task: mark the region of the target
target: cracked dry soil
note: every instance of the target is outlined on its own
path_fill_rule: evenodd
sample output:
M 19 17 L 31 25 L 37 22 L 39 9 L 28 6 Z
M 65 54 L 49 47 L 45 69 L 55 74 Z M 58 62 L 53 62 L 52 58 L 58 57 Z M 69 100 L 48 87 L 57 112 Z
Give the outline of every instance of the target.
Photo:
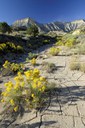
M 37 59 L 37 63 L 41 64 L 44 61 L 48 62 L 52 62 L 58 67 L 57 70 L 54 71 L 54 73 L 45 73 L 47 72 L 43 71 L 41 65 L 40 65 L 36 68 L 38 68 L 41 70 L 41 74 L 47 77 L 48 81 L 57 83 L 56 84 L 56 89 L 55 89 L 50 93 L 49 100 L 46 107 L 41 112 L 35 111 L 25 113 L 23 117 L 21 119 L 19 118 L 16 120 L 8 119 L 4 120 L 0 120 L 0 128 L 85 128 L 85 74 L 81 72 L 77 71 L 70 71 L 69 66 L 69 61 L 71 57 L 72 56 L 51 56 L 44 59 L 40 58 Z M 2 87 L 3 83 L 5 82 L 9 80 L 14 78 L 8 77 L 6 78 L 2 78 L 3 82 L 2 84 L 1 82 L 0 84 Z M 45 53 L 46 52 L 41 52 L 42 57 Z M 2 109 L 2 105 L 1 107 L 0 109 Z M 85 60 L 85 57 L 84 58 Z M 26 65 L 27 67 L 27 64 Z

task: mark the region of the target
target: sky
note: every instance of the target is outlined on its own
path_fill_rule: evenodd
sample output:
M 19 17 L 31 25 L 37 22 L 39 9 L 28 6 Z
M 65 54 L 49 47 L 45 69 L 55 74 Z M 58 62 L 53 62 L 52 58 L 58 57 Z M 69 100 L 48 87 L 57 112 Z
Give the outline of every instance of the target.
M 60 21 L 65 22 L 66 20 L 66 22 L 75 20 L 80 19 L 85 19 L 85 0 L 0 0 L 0 22 L 2 22 L 4 21 L 11 25 L 13 22 L 19 19 L 21 19 L 29 17 L 37 21 L 37 22 L 44 23 L 49 23 L 55 21 Z

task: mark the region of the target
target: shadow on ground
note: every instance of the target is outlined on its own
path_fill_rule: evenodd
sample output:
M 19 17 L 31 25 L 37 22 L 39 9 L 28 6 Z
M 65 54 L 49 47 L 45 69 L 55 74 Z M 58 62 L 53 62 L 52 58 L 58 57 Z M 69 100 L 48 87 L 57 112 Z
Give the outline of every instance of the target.
M 57 40 L 56 37 L 44 36 L 44 35 L 36 37 L 31 37 L 27 39 L 23 39 L 20 37 L 11 36 L 11 35 L 0 34 L 0 43 L 1 41 L 0 45 L 3 45 L 3 43 L 7 45 L 6 46 L 4 49 L 1 49 L 0 54 L 1 54 L 0 59 L 0 65 L 2 65 L 3 64 L 5 60 L 10 60 L 8 61 L 16 62 L 18 63 L 23 62 L 25 61 L 27 57 L 29 52 L 32 52 L 37 50 L 38 54 L 39 53 L 45 50 L 50 47 L 55 43 L 56 43 Z M 11 45 L 13 45 L 14 44 L 17 48 L 17 46 L 21 46 L 23 48 L 23 52 L 17 51 L 20 49 L 16 49 L 16 50 L 11 47 Z M 10 46 L 9 46 L 5 43 L 10 42 Z
M 50 106 L 50 110 L 48 107 L 48 113 L 51 112 L 51 113 L 55 112 L 55 114 L 62 114 L 63 110 L 63 108 L 67 105 L 68 106 L 73 105 L 71 106 L 76 105 L 78 105 L 76 104 L 80 101 L 85 101 L 85 86 L 73 86 L 69 87 L 64 87 L 57 89 L 59 90 L 55 89 L 51 94 L 51 100 L 49 108 Z
M 10 124 L 12 123 L 8 120 L 5 120 L 0 126 L 0 128 L 39 128 L 41 126 L 41 122 L 38 122 L 30 124 Z M 45 126 L 49 126 L 57 122 L 55 121 L 44 121 Z M 43 126 L 43 125 L 42 124 L 42 126 Z

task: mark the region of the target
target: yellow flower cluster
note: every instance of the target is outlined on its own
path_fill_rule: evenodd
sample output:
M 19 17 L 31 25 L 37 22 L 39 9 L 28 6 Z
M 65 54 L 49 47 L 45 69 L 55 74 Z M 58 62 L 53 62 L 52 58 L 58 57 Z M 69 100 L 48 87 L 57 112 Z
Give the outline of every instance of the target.
M 33 66 L 36 65 L 36 59 L 34 57 L 31 61 L 30 59 L 30 62 Z
M 7 59 L 3 65 L 4 68 L 6 69 L 10 69 L 15 72 L 20 70 L 24 68 L 24 65 L 23 64 L 11 63 L 10 63 Z
M 12 71 L 17 71 L 20 67 L 20 65 L 15 63 L 12 63 L 11 66 Z
M 57 42 L 56 41 L 56 46 L 64 46 L 64 42 L 60 40 Z
M 3 65 L 3 67 L 7 69 L 8 68 L 10 67 L 10 63 L 7 59 Z
M 14 43 L 10 42 L 5 42 L 7 43 L 1 43 L 0 46 L 0 52 L 4 52 L 2 51 L 8 52 L 9 51 L 14 52 L 19 51 L 20 52 L 24 52 L 24 48 L 21 46 L 20 45 L 16 46 Z
M 2 98 L 1 102 L 7 103 L 8 104 L 12 107 L 15 112 L 17 112 L 20 104 L 23 104 L 24 109 L 26 106 L 30 106 L 27 104 L 31 104 L 29 105 L 32 106 L 32 102 L 37 104 L 38 101 L 40 104 L 41 100 L 42 99 L 43 99 L 42 95 L 45 91 L 47 87 L 47 81 L 44 77 L 40 76 L 40 71 L 37 69 L 33 69 L 35 70 L 29 70 L 23 73 L 26 75 L 22 75 L 19 71 L 16 77 L 14 78 L 15 82 L 13 84 L 10 80 L 7 84 L 6 82 L 5 85 L 6 88 L 4 92 L 2 92 Z
M 18 76 L 17 76 L 13 79 L 17 82 L 16 83 L 14 87 L 15 91 L 16 90 L 23 88 L 25 86 L 25 82 L 24 78 L 20 72 L 18 72 Z
M 18 102 L 22 99 L 20 99 L 22 95 L 22 93 L 24 90 L 24 84 L 25 86 L 24 78 L 20 72 L 19 72 L 17 76 L 14 78 L 15 82 L 15 84 L 14 84 L 10 81 L 6 83 L 5 84 L 6 89 L 5 90 L 5 91 L 1 93 L 3 94 L 1 94 L 3 98 L 1 101 L 2 102 L 4 102 L 10 104 L 14 109 L 14 111 L 17 111 L 18 109 Z
M 2 52 L 7 49 L 7 47 L 6 43 L 2 43 L 2 45 L 0 42 L 0 52 Z
M 61 50 L 60 48 L 52 47 L 51 49 L 50 47 L 49 53 L 54 56 L 58 55 Z
M 27 81 L 31 83 L 31 87 L 34 89 L 38 89 L 36 90 L 39 91 L 44 92 L 46 88 L 47 82 L 47 80 L 43 77 L 40 76 L 40 71 L 37 69 L 33 69 L 35 70 L 31 70 L 27 71 L 24 73 L 26 77 Z

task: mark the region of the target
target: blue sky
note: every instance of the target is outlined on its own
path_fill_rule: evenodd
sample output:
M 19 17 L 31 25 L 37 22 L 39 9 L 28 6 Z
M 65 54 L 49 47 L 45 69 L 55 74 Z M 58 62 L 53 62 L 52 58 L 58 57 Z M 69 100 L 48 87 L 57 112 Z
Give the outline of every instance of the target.
M 18 19 L 27 18 L 25 17 L 30 17 L 37 21 L 41 23 L 46 23 L 56 21 L 70 21 L 78 19 L 85 19 L 85 0 L 0 0 L 0 22 L 5 21 L 9 24 L 11 24 Z

